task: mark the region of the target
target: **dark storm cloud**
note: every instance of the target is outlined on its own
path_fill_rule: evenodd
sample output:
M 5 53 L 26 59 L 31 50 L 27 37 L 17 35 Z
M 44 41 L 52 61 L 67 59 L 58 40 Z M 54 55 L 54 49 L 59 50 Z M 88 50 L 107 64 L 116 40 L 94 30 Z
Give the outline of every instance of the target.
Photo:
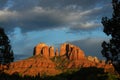
M 18 11 L 23 11 L 30 10 L 35 7 L 38 6 L 38 5 L 40 1 L 41 0 L 16 0 L 18 1 L 14 0 L 10 0 L 13 2 L 13 6 L 8 9 L 11 10 L 15 11 L 13 10 Z
M 58 28 L 65 27 L 67 26 L 71 30 L 87 30 L 95 28 L 100 26 L 100 23 L 96 22 L 97 19 L 98 21 L 100 17 L 104 14 L 103 11 L 106 11 L 105 15 L 106 13 L 108 16 L 110 9 L 110 2 L 109 0 L 103 1 L 105 0 L 90 0 L 92 1 L 84 0 L 16 0 L 7 0 L 12 2 L 11 5 L 13 6 L 7 6 L 7 9 L 0 10 L 0 25 L 4 27 L 5 29 L 10 31 L 14 29 L 16 27 L 20 27 L 23 31 L 24 32 L 35 30 L 42 30 Z M 8 3 L 5 4 L 9 5 Z M 104 6 L 107 5 L 109 6 Z
M 102 6 L 102 4 L 105 4 L 109 2 L 109 0 L 103 1 L 105 0 L 90 0 L 92 1 L 86 0 L 40 0 L 40 4 L 39 2 L 40 6 L 54 8 L 64 9 L 65 8 L 75 8 L 76 6 L 76 8 L 84 10 L 96 7 L 97 6 Z
M 64 24 L 64 20 L 58 16 L 56 16 L 60 14 L 59 13 L 55 14 L 56 10 L 50 11 L 52 10 L 45 10 L 40 7 L 36 7 L 38 8 L 35 8 L 26 12 L 26 11 L 17 12 L 15 11 L 11 11 L 7 10 L 6 12 L 6 10 L 2 11 L 0 11 L 1 15 L 0 16 L 1 17 L 0 21 L 1 27 L 2 25 L 5 29 L 10 30 L 12 30 L 16 27 L 20 27 L 22 30 L 26 32 L 27 31 L 38 30 L 42 30 L 55 28 L 59 27 L 59 26 Z
M 89 56 L 89 55 L 92 56 L 96 56 L 100 58 L 101 59 L 103 59 L 103 57 L 101 53 L 102 48 L 101 45 L 101 43 L 106 39 L 96 38 L 86 38 L 88 39 L 78 40 L 71 42 L 73 44 L 78 46 L 83 50 L 84 50 L 86 55 Z
M 8 0 L 0 0 L 0 9 L 3 9 L 5 5 Z
M 31 9 L 37 6 L 40 6 L 46 8 L 57 8 L 62 9 L 69 8 L 73 8 L 77 7 L 75 8 L 80 7 L 78 8 L 84 10 L 88 9 L 93 8 L 97 6 L 103 6 L 103 4 L 107 4 L 110 3 L 110 0 L 105 0 L 107 1 L 101 0 L 90 0 L 92 1 L 86 0 L 16 0 L 18 1 L 14 0 L 8 0 L 14 2 L 13 6 L 9 9 L 14 10 L 18 10 L 18 11 L 22 10 L 26 10 Z

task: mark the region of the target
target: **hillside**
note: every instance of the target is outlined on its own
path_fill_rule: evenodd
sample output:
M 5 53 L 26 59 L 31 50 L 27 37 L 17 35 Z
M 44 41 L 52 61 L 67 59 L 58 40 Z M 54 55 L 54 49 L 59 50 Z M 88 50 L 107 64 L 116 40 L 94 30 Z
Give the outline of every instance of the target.
M 4 70 L 3 72 L 7 74 L 11 75 L 16 73 L 22 76 L 28 75 L 29 76 L 38 76 L 36 75 L 43 76 L 55 76 L 60 75 L 66 73 L 68 74 L 69 72 L 72 76 L 72 73 L 76 73 L 75 74 L 83 69 L 88 71 L 88 73 L 90 69 L 91 70 L 90 73 L 94 73 L 94 69 L 95 70 L 95 74 L 98 68 L 98 75 L 99 74 L 103 73 L 102 74 L 107 72 L 112 74 L 116 74 L 115 73 L 113 66 L 110 64 L 105 64 L 105 62 L 101 60 L 100 61 L 97 57 L 87 56 L 89 57 L 85 56 L 84 50 L 83 52 L 79 47 L 78 47 L 74 45 L 66 43 L 62 44 L 60 48 L 60 52 L 59 53 L 57 48 L 54 52 L 54 47 L 50 46 L 50 47 L 47 45 L 43 43 L 41 43 L 34 47 L 34 49 L 33 56 L 29 58 L 22 60 L 11 63 L 7 66 L 2 66 L 1 64 L 1 70 L 5 69 Z M 101 71 L 99 70 L 103 70 Z M 79 74 L 81 74 L 80 72 Z M 84 75 L 84 72 L 83 73 Z M 99 72 L 100 71 L 100 73 Z

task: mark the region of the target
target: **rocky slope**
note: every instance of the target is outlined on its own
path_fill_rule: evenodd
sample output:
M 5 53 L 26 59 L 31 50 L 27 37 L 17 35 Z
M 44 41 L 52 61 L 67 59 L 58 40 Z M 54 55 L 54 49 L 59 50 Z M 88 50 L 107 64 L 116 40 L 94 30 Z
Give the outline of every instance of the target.
M 105 62 L 101 61 L 95 57 L 90 56 L 86 57 L 84 52 L 78 47 L 74 45 L 66 43 L 62 44 L 60 47 L 60 53 L 57 48 L 56 51 L 53 46 L 49 46 L 43 43 L 41 43 L 35 46 L 33 56 L 27 59 L 15 62 L 12 63 L 5 67 L 5 66 L 0 67 L 1 70 L 4 69 L 4 72 L 7 73 L 11 74 L 18 73 L 21 75 L 29 75 L 34 76 L 39 74 L 40 75 L 55 75 L 59 74 L 68 70 L 72 70 L 79 69 L 85 67 L 91 67 L 104 68 L 104 71 L 107 72 L 112 72 L 113 74 L 114 70 L 113 66 L 109 64 L 105 64 Z

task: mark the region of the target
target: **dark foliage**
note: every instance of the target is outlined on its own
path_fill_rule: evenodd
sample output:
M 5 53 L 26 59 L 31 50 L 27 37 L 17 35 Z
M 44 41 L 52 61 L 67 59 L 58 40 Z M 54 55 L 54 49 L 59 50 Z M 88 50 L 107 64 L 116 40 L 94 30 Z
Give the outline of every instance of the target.
M 54 76 L 45 76 L 47 75 L 40 76 L 40 74 L 39 74 L 35 76 L 23 76 L 18 73 L 17 72 L 11 75 L 6 74 L 3 72 L 0 73 L 0 80 L 119 80 L 120 78 L 117 76 L 112 74 L 106 73 L 105 73 L 103 68 L 89 67 L 87 68 L 81 68 L 80 70 L 76 71 L 71 71 L 73 72 L 69 71 L 68 71 L 64 73 Z
M 104 34 L 105 32 L 108 37 L 110 34 L 111 38 L 109 41 L 110 42 L 105 42 L 105 40 L 102 44 L 103 50 L 102 49 L 102 54 L 105 58 L 106 56 L 107 61 L 113 62 L 112 63 L 114 66 L 117 72 L 120 74 L 120 1 L 116 0 L 112 0 L 113 10 L 113 14 L 111 19 L 107 18 L 108 17 L 103 17 L 102 19 L 102 23 L 104 27 Z
M 12 62 L 14 60 L 13 53 L 12 48 L 11 50 L 10 40 L 9 40 L 7 35 L 5 34 L 4 29 L 0 27 L 0 64 L 6 64 Z

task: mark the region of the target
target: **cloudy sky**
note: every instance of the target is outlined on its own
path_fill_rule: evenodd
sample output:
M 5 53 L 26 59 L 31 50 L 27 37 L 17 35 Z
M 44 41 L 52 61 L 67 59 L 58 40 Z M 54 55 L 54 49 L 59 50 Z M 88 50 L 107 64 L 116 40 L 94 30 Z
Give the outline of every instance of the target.
M 59 47 L 60 44 L 65 42 L 69 42 L 74 44 L 78 46 L 83 50 L 85 51 L 86 55 L 90 55 L 100 57 L 98 58 L 103 59 L 102 55 L 101 54 L 101 45 L 102 41 L 106 40 L 109 38 L 102 32 L 103 28 L 103 27 L 101 23 L 101 18 L 105 16 L 111 17 L 112 9 L 111 0 L 0 0 L 0 26 L 4 28 L 6 33 L 11 41 L 11 44 L 15 54 L 15 59 L 23 59 L 33 55 L 33 47 L 38 44 L 38 43 L 43 42 L 49 45 L 56 46 L 54 47 Z

